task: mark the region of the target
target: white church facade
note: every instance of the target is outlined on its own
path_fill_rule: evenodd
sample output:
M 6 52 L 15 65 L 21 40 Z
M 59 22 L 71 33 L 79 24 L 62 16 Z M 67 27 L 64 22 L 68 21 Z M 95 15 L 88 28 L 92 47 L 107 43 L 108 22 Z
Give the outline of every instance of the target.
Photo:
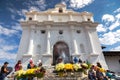
M 93 15 L 92 13 L 86 12 L 76 12 L 72 10 L 68 9 L 66 9 L 66 5 L 64 4 L 57 4 L 54 9 L 49 9 L 46 11 L 39 12 L 35 11 L 31 11 L 26 13 L 26 19 L 25 21 L 21 21 L 21 25 L 23 30 L 19 48 L 17 56 L 17 60 L 21 59 L 24 65 L 26 65 L 27 64 L 29 59 L 32 58 L 34 62 L 37 62 L 38 60 L 42 60 L 43 64 L 43 65 L 47 65 L 56 64 L 58 58 L 61 57 L 63 58 L 64 62 L 66 62 L 66 63 L 71 61 L 73 57 L 77 57 L 82 59 L 81 60 L 85 61 L 87 60 L 94 64 L 96 64 L 96 62 L 100 62 L 103 66 L 105 68 L 107 68 L 107 66 L 104 58 L 99 40 L 97 35 L 96 28 L 98 24 L 97 22 L 94 22 Z

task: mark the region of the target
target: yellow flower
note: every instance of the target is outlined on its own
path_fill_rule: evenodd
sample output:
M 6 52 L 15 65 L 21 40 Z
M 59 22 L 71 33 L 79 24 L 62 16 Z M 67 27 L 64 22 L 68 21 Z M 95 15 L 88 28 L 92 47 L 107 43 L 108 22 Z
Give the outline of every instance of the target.
M 88 65 L 86 63 L 82 63 L 81 67 L 82 66 L 84 68 L 88 68 Z
M 78 69 L 82 69 L 81 68 L 80 64 L 76 63 L 77 64 L 73 64 L 73 68 L 77 71 Z
M 28 69 L 26 72 L 26 74 L 34 74 L 36 69 Z
M 15 75 L 18 76 L 20 76 L 26 72 L 23 70 L 18 70 L 20 71 L 16 71 Z
M 64 70 L 64 64 L 62 63 L 60 63 L 56 65 L 55 68 L 57 71 Z
M 100 72 L 105 72 L 106 70 L 104 68 L 100 68 Z
M 73 70 L 73 65 L 69 63 L 68 63 L 66 64 L 65 65 L 65 69 L 68 70 Z

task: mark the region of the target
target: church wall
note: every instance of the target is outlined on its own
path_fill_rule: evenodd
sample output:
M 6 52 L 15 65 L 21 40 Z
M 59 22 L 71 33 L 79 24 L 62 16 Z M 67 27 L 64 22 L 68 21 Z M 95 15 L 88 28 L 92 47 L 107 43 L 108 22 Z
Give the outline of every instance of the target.
M 75 38 L 77 42 L 78 49 L 78 53 L 81 54 L 82 53 L 80 48 L 80 44 L 84 44 L 83 45 L 85 48 L 85 44 L 86 40 L 85 40 L 83 31 L 82 27 L 80 28 L 81 27 L 76 27 L 74 33 Z M 80 30 L 80 33 L 77 33 L 77 30 Z M 86 50 L 85 49 L 85 51 L 86 51 Z
M 63 41 L 68 44 L 70 52 L 71 52 L 70 47 L 71 49 L 71 44 L 70 43 L 71 39 L 70 36 L 67 35 L 70 34 L 69 30 L 66 26 L 66 28 L 62 27 L 60 29 L 57 25 L 56 27 L 52 27 L 51 32 L 50 31 L 51 36 L 50 40 L 52 49 L 51 50 L 51 54 L 53 50 L 53 46 L 59 41 Z M 63 32 L 63 34 L 59 34 L 59 30 L 62 30 Z
M 34 54 L 40 54 L 38 55 L 45 54 L 45 50 L 46 44 L 45 46 L 46 42 L 45 39 L 46 41 L 46 34 L 42 34 L 41 31 L 42 30 L 36 30 L 34 41 L 34 47 L 35 45 L 34 49 L 35 47 Z M 39 49 L 38 50 L 38 48 L 39 48 Z
M 55 22 L 66 22 L 70 20 L 69 15 L 51 15 L 51 20 L 53 20 Z
M 89 40 L 87 39 L 88 37 L 87 38 L 88 34 L 86 34 L 87 32 L 85 28 L 86 27 L 80 26 L 76 26 L 75 28 L 74 35 L 77 42 L 78 52 L 80 54 L 80 58 L 84 61 L 88 60 L 88 56 L 89 58 L 91 48 Z M 77 33 L 77 30 L 80 30 L 80 33 Z
M 82 22 L 82 20 L 85 20 L 81 18 L 83 17 L 81 16 L 74 15 L 73 17 L 72 15 L 73 21 Z
M 39 15 L 41 16 L 37 15 L 36 20 L 40 22 L 45 21 L 49 20 L 48 19 L 48 16 L 46 15 Z
M 19 52 L 17 57 L 20 57 L 16 59 L 18 59 L 22 58 L 20 56 L 24 54 L 27 54 L 28 48 L 29 43 L 30 31 L 28 27 L 23 27 L 22 36 L 21 37 L 20 44 L 18 52 Z

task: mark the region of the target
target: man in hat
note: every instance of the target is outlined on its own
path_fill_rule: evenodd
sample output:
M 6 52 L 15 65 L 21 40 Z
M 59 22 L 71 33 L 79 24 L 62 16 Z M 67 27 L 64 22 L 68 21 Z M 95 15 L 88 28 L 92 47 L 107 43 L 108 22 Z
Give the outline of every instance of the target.
M 9 71 L 7 68 L 7 67 L 9 63 L 7 62 L 6 61 L 2 67 L 1 66 L 0 76 L 0 80 L 4 80 L 7 75 L 8 75 Z

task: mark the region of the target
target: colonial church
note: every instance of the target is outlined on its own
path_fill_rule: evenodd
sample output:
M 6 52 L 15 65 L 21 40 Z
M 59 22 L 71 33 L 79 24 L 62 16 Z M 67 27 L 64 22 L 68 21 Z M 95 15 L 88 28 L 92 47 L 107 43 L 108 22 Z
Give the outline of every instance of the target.
M 99 23 L 95 22 L 94 23 L 93 14 L 89 12 L 76 12 L 70 9 L 66 9 L 66 5 L 64 4 L 57 4 L 54 9 L 49 9 L 46 11 L 39 12 L 37 11 L 31 11 L 26 13 L 26 19 L 25 21 L 21 21 L 21 25 L 23 30 L 19 48 L 17 58 L 17 60 L 22 60 L 24 67 L 26 66 L 30 58 L 32 58 L 34 62 L 37 62 L 38 60 L 42 60 L 43 64 L 43 65 L 47 65 L 56 64 L 59 57 L 60 58 L 61 57 L 65 63 L 72 62 L 70 61 L 74 58 L 72 57 L 77 57 L 84 61 L 88 60 L 90 62 L 93 64 L 96 64 L 96 62 L 100 62 L 103 66 L 103 67 L 107 69 L 107 66 L 104 58 L 99 40 L 97 35 L 96 28 L 98 24 Z

